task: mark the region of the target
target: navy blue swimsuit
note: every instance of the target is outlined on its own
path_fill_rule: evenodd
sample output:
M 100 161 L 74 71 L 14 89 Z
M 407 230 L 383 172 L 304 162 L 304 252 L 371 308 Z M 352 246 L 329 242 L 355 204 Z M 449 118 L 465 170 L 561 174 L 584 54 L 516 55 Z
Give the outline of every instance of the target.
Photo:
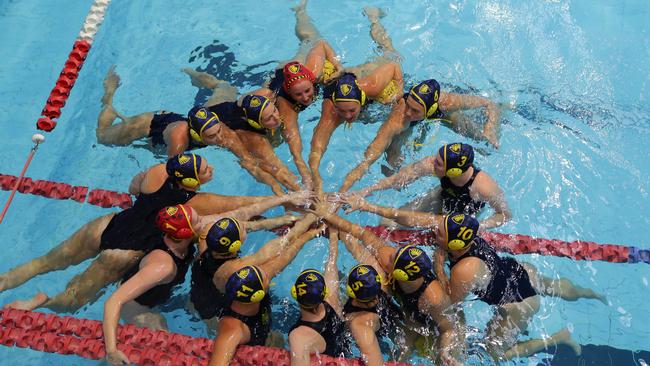
M 490 281 L 485 290 L 474 291 L 474 293 L 481 300 L 490 305 L 501 305 L 509 303 L 516 303 L 533 296 L 538 295 L 531 283 L 527 272 L 524 267 L 511 257 L 500 257 L 492 246 L 480 237 L 476 237 L 469 251 L 457 259 L 450 258 L 450 266 L 452 267 L 465 258 L 474 257 L 481 259 L 487 266 L 492 276 Z
M 411 319 L 417 323 L 428 326 L 433 326 L 435 323 L 429 314 L 422 312 L 419 308 L 418 304 L 421 296 L 432 281 L 436 280 L 436 275 L 431 271 L 429 271 L 423 275 L 424 281 L 416 291 L 409 293 L 405 293 L 396 281 L 393 286 L 393 290 L 394 296 L 405 312 Z
M 257 314 L 250 316 L 243 315 L 236 312 L 229 306 L 223 310 L 223 316 L 229 316 L 238 319 L 248 326 L 250 333 L 250 341 L 246 345 L 254 346 L 265 345 L 266 340 L 272 324 L 271 317 L 271 295 L 269 292 L 260 303 L 259 311 Z
M 470 188 L 474 181 L 476 176 L 481 170 L 475 167 L 474 166 L 474 171 L 470 179 L 463 186 L 459 187 L 452 184 L 450 179 L 446 176 L 441 179 L 441 189 L 442 208 L 444 214 L 461 213 L 473 216 L 485 206 L 485 202 L 474 200 L 470 195 Z
M 397 305 L 392 300 L 389 295 L 382 291 L 380 291 L 376 305 L 370 308 L 366 308 L 358 307 L 352 304 L 352 299 L 348 299 L 344 306 L 343 313 L 346 315 L 357 312 L 371 312 L 377 314 L 379 317 L 381 324 L 376 333 L 378 337 L 389 337 L 397 330 L 402 328 L 398 326 L 404 320 L 403 315 Z
M 183 204 L 190 200 L 196 193 L 181 188 L 169 177 L 156 192 L 149 194 L 140 193 L 137 197 L 133 207 L 124 210 L 115 215 L 101 234 L 100 250 L 115 249 L 136 250 L 149 252 L 161 234 L 155 223 L 155 217 L 162 208 L 179 204 Z
M 150 126 L 150 131 L 149 136 L 154 146 L 161 145 L 167 146 L 164 140 L 163 133 L 167 126 L 173 123 L 181 121 L 188 123 L 188 118 L 179 114 L 171 112 L 163 112 L 154 114 Z M 204 147 L 208 145 L 206 145 L 195 141 L 189 134 L 189 128 L 188 131 L 188 136 L 189 142 L 186 151 Z
M 192 243 L 188 248 L 188 251 L 184 258 L 179 258 L 165 243 L 161 234 L 160 239 L 156 242 L 151 251 L 158 249 L 165 251 L 171 256 L 176 266 L 176 274 L 172 281 L 168 283 L 155 286 L 135 299 L 137 303 L 151 308 L 163 304 L 169 300 L 172 294 L 173 287 L 184 282 L 187 271 L 194 258 L 195 247 Z M 122 282 L 125 282 L 136 274 L 139 271 L 140 261 L 123 276 Z
M 334 357 L 346 357 L 350 354 L 349 347 L 349 341 L 348 334 L 346 334 L 345 322 L 338 315 L 329 303 L 325 301 L 323 304 L 325 307 L 325 314 L 323 318 L 316 322 L 311 322 L 300 319 L 293 325 L 289 332 L 301 326 L 306 326 L 314 330 L 324 338 L 326 345 L 325 351 L 322 354 L 328 355 Z
M 192 303 L 202 319 L 208 319 L 221 316 L 228 303 L 226 296 L 215 287 L 213 280 L 215 274 L 220 267 L 229 260 L 235 259 L 238 257 L 216 259 L 206 250 L 193 265 L 192 270 L 190 296 Z

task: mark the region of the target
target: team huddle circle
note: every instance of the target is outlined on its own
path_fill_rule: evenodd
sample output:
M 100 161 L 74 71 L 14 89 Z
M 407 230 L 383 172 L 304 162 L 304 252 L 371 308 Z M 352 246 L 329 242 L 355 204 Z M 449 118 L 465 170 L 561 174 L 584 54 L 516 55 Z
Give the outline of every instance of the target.
M 103 338 L 108 364 L 129 364 L 132 360 L 119 348 L 118 323 L 167 331 L 167 322 L 159 307 L 168 303 L 188 277 L 188 311 L 205 322 L 214 340 L 209 365 L 229 365 L 240 345 L 279 347 L 289 350 L 292 365 L 309 365 L 314 355 L 351 358 L 359 356 L 366 365 L 381 365 L 387 361 L 403 362 L 419 356 L 436 364 L 463 365 L 472 346 L 464 319 L 470 297 L 495 308 L 481 339 L 486 354 L 497 362 L 530 356 L 553 346 L 566 345 L 579 354 L 580 348 L 565 327 L 540 340 L 528 337 L 526 330 L 542 306 L 541 297 L 606 301 L 604 296 L 564 278 L 559 281 L 539 273 L 535 265 L 499 252 L 483 234 L 512 220 L 507 191 L 474 161 L 482 148 L 491 151 L 489 159 L 501 159 L 499 137 L 502 106 L 483 96 L 447 91 L 435 77 L 412 81 L 405 81 L 402 60 L 380 20 L 387 15 L 378 8 L 364 8 L 372 38 L 381 52 L 360 65 L 344 65 L 333 46 L 317 32 L 303 2 L 294 9 L 299 50 L 294 57 L 278 64 L 267 81 L 250 93 L 242 94 L 230 82 L 197 70 L 183 69 L 196 87 L 213 90 L 207 102 L 185 111 L 148 111 L 125 117 L 112 102 L 121 82 L 114 66 L 108 70 L 103 83 L 104 93 L 96 131 L 99 144 L 122 147 L 143 140 L 155 152 L 165 149 L 167 160 L 142 171 L 123 185 L 136 199 L 132 207 L 91 220 L 44 255 L 0 275 L 0 292 L 15 288 L 39 275 L 93 259 L 90 266 L 69 282 L 61 294 L 37 293 L 33 298 L 12 302 L 5 307 L 29 310 L 43 308 L 58 312 L 73 312 L 97 300 L 108 285 L 118 284 L 104 304 Z M 377 115 L 366 113 L 370 105 L 383 111 L 377 133 L 335 191 L 324 190 L 321 162 L 329 147 L 341 142 L 332 137 L 337 129 L 364 125 Z M 204 190 L 204 185 L 221 177 L 212 160 L 216 149 L 233 155 L 251 183 L 266 186 L 273 194 L 266 196 L 226 196 Z M 435 145 L 430 155 L 405 165 L 404 153 L 414 129 L 425 124 L 441 125 L 458 134 L 457 142 Z M 317 237 L 328 242 L 324 264 L 297 272 L 287 294 L 272 290 L 272 281 L 294 261 L 300 262 L 302 247 Z M 415 181 L 433 177 L 437 183 L 425 191 L 413 191 L 418 197 L 396 208 L 373 203 L 375 192 L 410 189 Z M 297 321 L 286 331 L 275 328 L 272 306 L 278 297 L 295 302 Z M 301 113 L 309 108 L 321 113 L 310 142 L 301 139 Z M 425 230 L 432 241 L 394 242 L 384 233 L 399 230 Z M 250 254 L 248 233 L 266 230 L 279 233 Z M 380 219 L 379 229 L 365 227 L 346 215 L 354 211 L 364 211 Z M 384 177 L 362 187 L 360 182 L 385 156 Z M 275 149 L 285 143 L 294 161 L 288 163 L 278 157 Z M 355 266 L 344 272 L 339 271 L 339 258 L 354 260 Z M 261 215 L 279 206 L 284 214 L 273 217 Z M 35 144 L 44 140 L 35 135 Z

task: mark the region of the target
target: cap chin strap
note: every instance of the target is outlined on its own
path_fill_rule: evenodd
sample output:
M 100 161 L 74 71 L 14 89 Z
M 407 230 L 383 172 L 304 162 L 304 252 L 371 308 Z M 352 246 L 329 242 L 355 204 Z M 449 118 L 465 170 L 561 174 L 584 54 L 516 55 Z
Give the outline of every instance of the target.
M 405 271 L 402 269 L 396 268 L 397 264 L 398 261 L 400 257 L 410 245 L 408 245 L 403 247 L 396 253 L 394 262 L 393 263 L 391 275 L 389 278 L 389 284 L 393 278 L 394 279 L 400 281 L 409 281 L 409 274 Z

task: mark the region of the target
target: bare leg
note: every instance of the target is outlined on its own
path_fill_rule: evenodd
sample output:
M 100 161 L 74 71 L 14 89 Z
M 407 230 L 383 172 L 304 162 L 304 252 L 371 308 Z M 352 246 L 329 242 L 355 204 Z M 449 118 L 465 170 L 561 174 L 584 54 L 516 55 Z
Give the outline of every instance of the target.
M 187 74 L 190 78 L 192 85 L 198 88 L 213 89 L 219 86 L 220 80 L 212 75 L 205 72 L 201 72 L 190 68 L 182 68 L 181 71 Z
M 72 279 L 69 283 L 65 291 L 48 300 L 48 301 L 41 306 L 57 312 L 73 312 L 85 305 L 94 301 L 101 296 L 101 290 L 110 284 L 120 280 L 131 267 L 137 264 L 139 259 L 145 254 L 139 251 L 135 251 L 114 249 L 102 251 L 99 257 L 83 272 Z
M 119 114 L 114 108 L 112 104 L 114 95 L 120 84 L 120 79 L 112 66 L 109 70 L 103 82 L 104 90 L 104 94 L 101 100 L 103 108 L 99 115 L 96 135 L 99 143 L 106 145 L 127 145 L 136 140 L 145 137 L 149 134 L 151 120 L 154 114 L 150 113 L 145 113 L 131 117 L 126 117 Z M 113 124 L 116 118 L 120 118 L 123 123 Z
M 96 219 L 85 225 L 67 239 L 46 254 L 29 262 L 19 266 L 0 276 L 0 291 L 14 288 L 24 283 L 37 275 L 66 268 L 71 265 L 75 265 L 95 256 L 100 252 L 99 246 L 102 233 L 114 215 L 115 214 L 109 214 Z
M 534 339 L 518 343 L 514 346 L 505 352 L 505 359 L 511 359 L 517 357 L 527 357 L 554 346 L 562 344 L 568 346 L 579 356 L 581 353 L 581 346 L 576 341 L 572 339 L 571 335 L 567 328 L 564 328 L 550 337 L 543 339 Z
M 18 300 L 8 304 L 3 308 L 8 308 L 31 311 L 39 307 L 47 301 L 48 299 L 47 295 L 43 293 L 39 293 L 32 298 L 28 300 Z
M 599 300 L 607 306 L 607 301 L 606 296 L 598 293 L 591 289 L 578 286 L 569 280 L 564 278 L 554 279 L 541 275 L 534 266 L 527 263 L 522 263 L 522 265 L 527 271 L 533 286 L 537 292 L 545 296 L 555 297 L 559 297 L 567 301 L 576 301 L 582 298 Z
M 168 330 L 168 326 L 165 317 L 159 313 L 146 306 L 144 306 L 134 301 L 129 301 L 123 305 L 121 313 L 122 318 L 126 324 L 133 324 L 139 327 L 145 327 L 154 331 L 163 330 Z
M 301 0 L 299 5 L 291 9 L 295 12 L 296 20 L 295 33 L 300 42 L 299 49 L 296 55 L 291 59 L 299 62 L 303 64 L 306 62 L 306 57 L 309 51 L 315 42 L 323 38 L 313 23 L 313 21 L 306 12 L 307 0 Z M 281 66 L 286 62 L 280 64 Z
M 399 54 L 393 46 L 392 41 L 388 35 L 388 33 L 380 22 L 380 19 L 386 15 L 382 10 L 377 7 L 369 7 L 365 7 L 363 11 L 371 23 L 371 27 L 370 34 L 373 41 L 377 44 L 379 48 L 384 54 L 388 53 Z
M 288 61 L 297 61 L 304 65 L 307 61 L 307 55 L 313 46 L 315 42 L 323 38 L 314 24 L 314 22 L 307 13 L 307 0 L 300 0 L 300 4 L 290 9 L 296 14 L 296 36 L 300 42 L 297 54 L 288 60 L 280 62 L 277 68 L 282 68 Z
M 204 106 L 208 107 L 225 102 L 232 102 L 237 101 L 238 89 L 226 81 L 217 79 L 216 77 L 205 72 L 200 72 L 190 68 L 184 68 L 180 70 L 187 74 L 190 78 L 193 86 L 200 88 L 212 89 L 213 93 L 204 105 Z
M 349 68 L 348 71 L 354 73 L 357 77 L 362 78 L 370 74 L 378 67 L 392 61 L 398 61 L 402 58 L 392 45 L 392 42 L 386 30 L 380 22 L 380 19 L 384 17 L 385 13 L 376 7 L 364 7 L 364 13 L 368 18 L 371 24 L 371 29 L 370 34 L 373 41 L 377 44 L 378 48 L 381 53 L 380 56 L 376 57 L 365 63 L 355 67 Z
M 300 42 L 303 43 L 307 42 L 309 43 L 314 42 L 322 38 L 321 34 L 319 32 L 313 23 L 313 21 L 307 13 L 306 8 L 307 4 L 307 0 L 301 0 L 299 5 L 291 9 L 295 12 L 296 20 L 295 33 Z
M 504 359 L 506 351 L 516 344 L 518 335 L 527 328 L 530 320 L 538 311 L 540 307 L 540 296 L 536 295 L 528 298 L 518 303 L 511 303 L 503 305 L 497 307 L 498 314 L 488 322 L 486 336 L 485 340 L 488 353 L 496 360 Z
M 204 106 L 208 107 L 216 105 L 221 103 L 228 102 L 233 102 L 237 101 L 238 92 L 237 88 L 224 81 L 219 80 L 223 84 L 220 84 L 217 88 L 213 89 L 213 93 L 205 103 Z

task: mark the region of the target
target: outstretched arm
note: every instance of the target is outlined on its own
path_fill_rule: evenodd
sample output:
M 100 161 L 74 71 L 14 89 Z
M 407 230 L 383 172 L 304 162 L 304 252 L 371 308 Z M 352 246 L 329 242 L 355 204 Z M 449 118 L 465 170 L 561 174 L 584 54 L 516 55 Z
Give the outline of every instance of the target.
M 479 96 L 451 93 L 441 93 L 440 102 L 440 108 L 446 112 L 452 112 L 460 110 L 474 109 L 483 107 L 486 109 L 487 119 L 483 129 L 483 137 L 490 143 L 497 148 L 499 147 L 498 135 L 499 119 L 500 111 L 497 105 L 489 99 Z
M 247 232 L 251 232 L 265 230 L 269 230 L 277 228 L 282 226 L 289 225 L 297 221 L 301 218 L 300 216 L 290 215 L 285 215 L 281 216 L 264 219 L 251 221 L 244 221 L 243 225 L 246 229 Z
M 271 258 L 261 265 L 261 269 L 265 271 L 268 274 L 269 278 L 273 278 L 283 270 L 286 266 L 292 262 L 298 253 L 306 243 L 323 232 L 325 226 L 321 224 L 318 228 L 307 231 L 298 237 L 288 246 L 284 248 L 278 256 Z
M 381 249 L 385 247 L 391 247 L 388 243 L 363 228 L 362 227 L 342 218 L 335 214 L 327 214 L 321 217 L 331 224 L 335 226 L 344 232 L 348 232 L 365 243 L 373 255 L 377 256 Z
M 257 266 L 274 258 L 281 255 L 296 237 L 305 233 L 309 228 L 312 223 L 316 221 L 316 216 L 312 214 L 307 214 L 303 219 L 296 223 L 292 229 L 284 236 L 275 238 L 267 242 L 256 252 L 243 258 L 239 258 L 228 261 L 219 268 L 214 275 L 213 282 L 218 290 L 225 291 L 225 285 L 230 274 L 238 269 L 249 265 L 253 265 Z
M 312 177 L 302 155 L 303 146 L 300 134 L 300 130 L 297 122 L 298 114 L 289 102 L 284 99 L 279 97 L 277 100 L 278 109 L 284 122 L 284 128 L 282 131 L 283 136 L 287 143 L 297 169 L 301 177 L 303 186 L 307 189 L 311 189 L 312 185 Z
M 309 165 L 311 170 L 314 183 L 314 189 L 317 194 L 323 194 L 322 182 L 322 178 L 320 174 L 319 169 L 322 157 L 327 149 L 330 139 L 334 131 L 338 127 L 336 113 L 333 103 L 326 99 L 322 104 L 322 111 L 320 120 L 314 131 L 311 143 L 311 151 L 309 157 Z
M 229 150 L 240 159 L 239 164 L 245 169 L 259 182 L 269 185 L 274 193 L 278 195 L 284 194 L 282 188 L 272 175 L 264 171 L 260 168 L 257 160 L 247 150 L 235 132 L 225 126 L 222 126 L 222 141 L 219 145 Z
M 400 99 L 399 103 L 394 106 L 388 119 L 380 128 L 375 138 L 368 147 L 364 154 L 364 160 L 351 171 L 346 177 L 339 191 L 344 192 L 351 188 L 353 184 L 361 178 L 367 171 L 372 164 L 383 154 L 390 144 L 395 136 L 400 133 L 405 129 L 404 118 L 405 103 L 403 99 Z
M 409 165 L 399 170 L 398 172 L 391 176 L 383 179 L 371 186 L 358 191 L 363 197 L 374 191 L 390 189 L 399 189 L 403 188 L 421 177 L 434 174 L 434 167 L 433 162 L 436 158 L 431 156 Z
M 382 256 L 377 254 L 372 254 L 368 248 L 363 246 L 359 240 L 351 234 L 341 232 L 341 239 L 345 244 L 347 249 L 359 263 L 370 265 L 380 274 L 383 279 L 387 278 L 384 267 L 376 256 Z M 382 283 L 382 290 L 386 292 L 389 291 L 388 287 L 388 283 Z M 392 250 L 392 248 L 384 247 L 381 250 L 383 251 L 387 249 Z
M 210 223 L 222 217 L 230 217 L 242 221 L 247 220 L 254 216 L 259 215 L 271 208 L 288 202 L 292 202 L 297 205 L 301 205 L 303 200 L 307 198 L 310 193 L 306 191 L 301 191 L 297 192 L 294 192 L 280 196 L 275 196 L 260 202 L 238 208 L 228 212 L 207 216 L 201 217 L 201 225 L 205 225 L 206 223 Z
M 352 210 L 360 209 L 360 210 L 377 214 L 386 218 L 391 219 L 402 225 L 412 227 L 432 227 L 436 225 L 441 216 L 422 212 L 407 210 L 403 210 L 391 207 L 383 206 L 372 204 L 360 197 L 351 197 L 346 200 L 350 205 Z
M 285 236 L 275 238 L 266 243 L 256 252 L 246 257 L 228 262 L 228 263 L 233 262 L 233 270 L 249 265 L 257 265 L 266 261 L 276 256 L 280 255 L 283 250 L 297 237 L 306 232 L 312 224 L 316 221 L 316 216 L 309 214 L 299 221 L 290 230 Z
M 328 296 L 325 299 L 340 316 L 342 315 L 342 309 L 339 291 L 339 279 L 337 263 L 339 235 L 337 230 L 330 228 L 329 233 L 329 255 L 325 267 L 324 277 L 326 285 L 329 290 Z
M 369 251 L 356 237 L 351 234 L 346 232 L 340 231 L 340 238 L 345 245 L 348 251 L 358 263 L 362 263 L 371 265 L 376 268 L 379 268 L 379 264 L 374 254 Z
M 277 156 L 266 136 L 253 132 L 239 130 L 237 133 L 248 152 L 252 154 L 261 164 L 262 169 L 274 177 L 279 182 L 288 189 L 294 191 L 300 190 L 300 186 L 298 185 L 297 178 L 281 160 Z
M 234 210 L 240 207 L 253 204 L 267 200 L 274 196 L 232 196 L 220 195 L 213 193 L 202 193 L 200 192 L 186 203 L 193 208 L 201 215 L 212 215 L 229 211 Z

